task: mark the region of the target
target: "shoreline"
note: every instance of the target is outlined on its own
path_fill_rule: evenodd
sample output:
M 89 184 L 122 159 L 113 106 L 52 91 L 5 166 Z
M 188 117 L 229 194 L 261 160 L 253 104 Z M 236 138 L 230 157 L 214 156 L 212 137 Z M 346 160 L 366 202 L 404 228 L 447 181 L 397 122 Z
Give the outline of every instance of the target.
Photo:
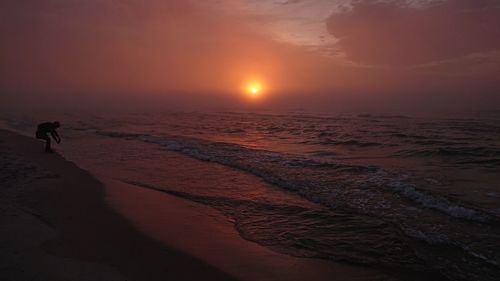
M 142 232 L 153 239 L 174 247 L 200 259 L 240 280 L 249 281 L 257 280 L 292 281 L 310 280 L 321 281 L 332 280 L 331 276 L 337 276 L 342 280 L 394 280 L 390 277 L 365 267 L 330 261 L 321 259 L 296 257 L 276 252 L 255 242 L 244 239 L 234 226 L 234 222 L 214 208 L 155 190 L 147 189 L 130 184 L 112 180 L 104 180 L 107 193 L 106 199 L 115 210 L 130 221 Z
M 232 277 L 196 258 L 146 237 L 131 224 L 112 210 L 104 201 L 104 186 L 90 174 L 55 153 L 51 154 L 43 153 L 41 142 L 0 129 L 1 145 L 12 151 L 24 160 L 49 171 L 53 176 L 46 178 L 40 178 L 28 183 L 30 190 L 25 194 L 11 196 L 19 197 L 2 216 L 1 220 L 3 225 L 1 235 L 4 249 L 13 248 L 2 252 L 2 280 L 30 280 L 36 277 L 37 280 L 164 280 L 170 278 L 174 280 L 237 280 Z M 31 215 L 22 209 L 29 209 Z M 43 238 L 38 235 L 44 233 Z
M 178 280 L 330 280 L 333 275 L 341 280 L 395 280 L 374 269 L 323 260 L 293 257 L 275 252 L 265 247 L 242 238 L 227 217 L 213 208 L 180 198 L 101 177 L 96 177 L 56 154 L 45 154 L 39 141 L 0 129 L 1 144 L 9 147 L 25 159 L 47 169 L 56 176 L 34 180 L 30 185 L 37 185 L 24 197 L 22 204 L 33 211 L 27 215 L 27 226 L 42 233 L 40 223 L 53 232 L 49 238 L 33 246 L 37 251 L 32 264 L 33 274 L 50 276 L 47 280 L 163 280 L 171 278 Z M 61 258 L 77 265 L 63 273 L 56 267 L 62 263 L 56 260 L 49 271 L 36 265 L 36 260 L 46 256 Z M 18 245 L 31 237 L 17 236 Z M 67 278 L 68 274 L 77 277 Z M 20 280 L 16 278 L 7 280 Z

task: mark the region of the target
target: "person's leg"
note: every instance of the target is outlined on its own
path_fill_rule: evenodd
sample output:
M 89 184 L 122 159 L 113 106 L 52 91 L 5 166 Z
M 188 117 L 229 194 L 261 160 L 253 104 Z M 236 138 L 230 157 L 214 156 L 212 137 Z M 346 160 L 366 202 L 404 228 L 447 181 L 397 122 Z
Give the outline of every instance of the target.
M 45 150 L 47 152 L 53 152 L 53 150 L 51 148 L 51 142 L 50 137 L 46 134 L 38 132 L 37 131 L 36 136 L 38 139 L 42 139 L 46 141 Z
M 38 137 L 41 139 L 42 139 L 46 141 L 45 150 L 47 152 L 53 152 L 51 148 L 51 142 L 50 137 L 49 137 L 46 135 Z
M 51 148 L 51 141 L 49 137 L 48 137 L 44 140 L 46 140 L 46 144 L 45 151 L 48 152 L 53 152 Z

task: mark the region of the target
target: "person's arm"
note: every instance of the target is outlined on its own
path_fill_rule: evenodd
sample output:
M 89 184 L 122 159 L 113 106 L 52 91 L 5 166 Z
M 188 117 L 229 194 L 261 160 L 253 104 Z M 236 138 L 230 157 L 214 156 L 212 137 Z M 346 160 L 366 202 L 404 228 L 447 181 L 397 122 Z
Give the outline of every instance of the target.
M 58 143 L 62 142 L 61 141 L 61 140 L 57 132 L 58 131 L 53 130 L 51 133 L 52 136 L 54 140 Z

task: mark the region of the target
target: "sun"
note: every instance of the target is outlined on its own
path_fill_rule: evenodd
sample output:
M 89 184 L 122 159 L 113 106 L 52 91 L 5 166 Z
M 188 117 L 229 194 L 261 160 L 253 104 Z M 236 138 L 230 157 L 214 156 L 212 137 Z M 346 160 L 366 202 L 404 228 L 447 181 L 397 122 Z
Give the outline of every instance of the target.
M 262 85 L 260 82 L 254 81 L 249 83 L 248 83 L 246 87 L 246 91 L 250 96 L 255 98 L 260 96 L 262 91 Z

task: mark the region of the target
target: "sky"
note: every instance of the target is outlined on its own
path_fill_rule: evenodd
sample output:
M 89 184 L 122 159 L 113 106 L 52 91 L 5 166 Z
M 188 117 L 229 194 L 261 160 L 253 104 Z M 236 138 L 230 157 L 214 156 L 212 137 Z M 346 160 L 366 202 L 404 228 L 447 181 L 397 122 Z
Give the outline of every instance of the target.
M 89 103 L 109 104 L 202 105 L 225 108 L 246 106 L 309 108 L 369 107 L 414 109 L 443 108 L 500 109 L 500 0 L 183 0 L 1 0 L 0 6 L 0 92 L 4 105 L 84 104 Z M 249 97 L 247 88 L 253 83 L 259 83 L 259 97 Z

